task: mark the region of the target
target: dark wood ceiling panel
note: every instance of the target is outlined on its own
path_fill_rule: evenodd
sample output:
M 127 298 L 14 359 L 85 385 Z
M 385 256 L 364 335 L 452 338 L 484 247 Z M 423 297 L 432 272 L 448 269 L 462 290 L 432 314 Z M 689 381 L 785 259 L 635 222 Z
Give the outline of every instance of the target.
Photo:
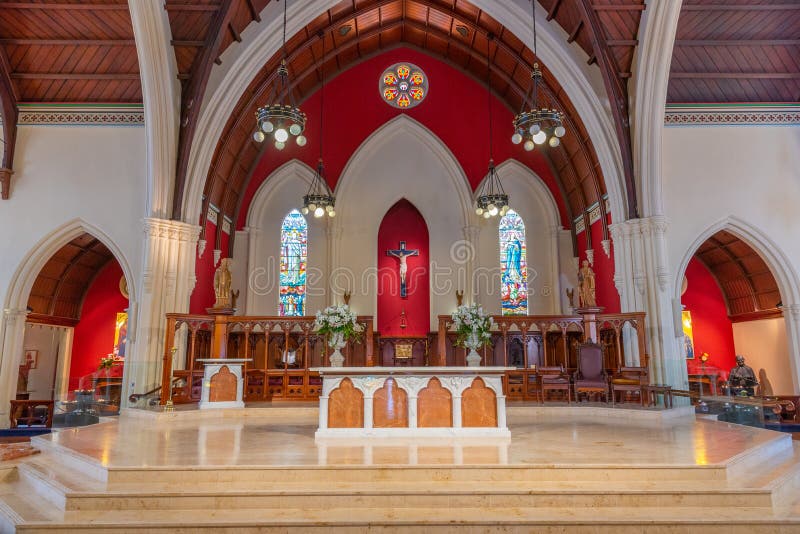
M 4 6 L 0 3 L 0 46 L 9 59 L 10 77 L 21 102 L 105 102 L 138 103 L 142 99 L 137 55 L 127 2 L 123 0 L 96 0 L 91 3 L 74 1 L 12 2 Z
M 86 292 L 94 279 L 101 269 L 114 259 L 112 253 L 99 241 L 88 233 L 84 233 L 66 244 L 53 255 L 43 267 L 34 282 L 28 301 L 28 308 L 41 319 L 43 316 L 76 321 L 80 319 L 81 306 Z
M 706 0 L 687 0 L 682 5 L 673 53 L 668 91 L 668 103 L 718 103 L 761 102 L 794 103 L 800 101 L 800 9 L 800 3 L 775 0 L 740 0 L 728 2 L 710 2 Z
M 710 271 L 717 281 L 725 297 L 729 315 L 735 320 L 766 314 L 775 314 L 781 298 L 775 279 L 764 260 L 748 244 L 729 232 L 720 230 L 699 247 L 695 255 Z

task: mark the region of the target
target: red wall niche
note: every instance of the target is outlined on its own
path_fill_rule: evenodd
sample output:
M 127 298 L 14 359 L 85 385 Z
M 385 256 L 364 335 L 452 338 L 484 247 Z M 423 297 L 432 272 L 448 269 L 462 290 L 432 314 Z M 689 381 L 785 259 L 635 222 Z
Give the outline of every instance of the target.
M 377 328 L 382 336 L 412 336 L 425 335 L 429 332 L 430 324 L 429 243 L 428 229 L 424 218 L 412 203 L 405 199 L 402 199 L 388 210 L 381 223 L 378 234 L 378 255 Z M 400 241 L 405 241 L 407 249 L 417 249 L 420 255 L 407 257 L 407 298 L 400 298 L 400 289 L 399 260 L 395 257 L 387 255 L 385 251 L 399 249 Z M 401 327 L 401 314 L 405 311 L 406 328 Z
M 190 298 L 190 313 L 195 314 L 207 314 L 206 309 L 213 306 L 216 299 L 213 287 L 213 281 L 215 269 L 213 252 L 217 228 L 213 223 L 206 221 L 205 233 L 208 244 L 202 257 L 196 259 L 196 284 L 194 289 Z M 221 258 L 228 257 L 228 249 L 229 235 L 222 231 L 220 251 L 222 251 Z M 219 219 L 221 225 L 222 217 L 220 214 Z
M 597 222 L 590 226 L 592 238 L 592 247 L 594 251 L 594 261 L 592 268 L 595 273 L 596 299 L 598 306 L 604 307 L 604 313 L 620 313 L 620 298 L 613 281 L 614 273 L 613 244 L 612 253 L 609 258 L 602 249 L 601 242 L 603 238 L 601 224 Z M 579 263 L 586 259 L 587 242 L 585 232 L 581 232 L 576 235 L 576 241 L 578 249 Z
M 700 355 L 706 351 L 709 355 L 709 360 L 705 363 L 706 370 L 719 369 L 725 377 L 735 363 L 735 351 L 732 324 L 729 318 L 723 294 L 714 277 L 702 263 L 693 257 L 686 268 L 687 289 L 680 299 L 684 309 L 691 312 L 693 330 L 695 359 L 687 360 L 688 373 L 702 373 Z
M 80 320 L 74 329 L 69 385 L 71 391 L 79 387 L 79 379 L 98 370 L 100 359 L 113 352 L 116 321 L 117 313 L 124 312 L 129 304 L 120 291 L 119 286 L 120 278 L 124 275 L 117 260 L 113 260 L 103 268 L 88 288 L 81 310 Z M 111 376 L 121 375 L 122 366 L 114 366 Z

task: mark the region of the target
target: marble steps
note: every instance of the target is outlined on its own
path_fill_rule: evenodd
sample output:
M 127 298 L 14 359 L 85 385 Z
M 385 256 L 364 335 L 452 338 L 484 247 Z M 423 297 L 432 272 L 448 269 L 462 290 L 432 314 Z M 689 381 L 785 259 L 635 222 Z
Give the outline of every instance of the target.
M 152 510 L 144 514 L 140 511 L 120 511 L 62 512 L 56 521 L 38 521 L 25 518 L 16 526 L 19 533 L 69 532 L 132 532 L 142 533 L 227 532 L 295 532 L 312 533 L 335 532 L 339 533 L 410 532 L 432 533 L 457 531 L 461 532 L 562 533 L 566 531 L 580 533 L 670 533 L 702 531 L 706 534 L 796 534 L 800 528 L 800 520 L 785 518 L 761 507 L 721 508 L 664 508 L 660 507 L 610 508 L 524 508 L 507 506 L 491 508 L 444 508 L 438 507 L 384 508 L 301 509 L 297 508 L 250 510 Z
M 355 502 L 364 507 L 380 507 L 394 497 L 402 497 L 398 507 L 409 508 L 434 505 L 443 507 L 516 506 L 524 507 L 641 506 L 685 507 L 690 506 L 769 506 L 788 501 L 800 482 L 800 464 L 794 450 L 790 456 L 774 464 L 771 470 L 762 471 L 755 484 L 743 479 L 735 483 L 724 480 L 672 480 L 661 477 L 649 480 L 557 480 L 463 479 L 451 477 L 418 478 L 414 480 L 370 479 L 341 480 L 339 470 L 320 468 L 315 470 L 328 475 L 325 479 L 288 480 L 294 469 L 282 469 L 285 480 L 241 480 L 183 483 L 161 477 L 164 471 L 157 469 L 145 470 L 150 474 L 136 482 L 107 482 L 91 479 L 82 472 L 44 457 L 19 464 L 19 478 L 59 510 L 99 510 L 109 507 L 122 510 L 181 509 L 242 509 L 296 507 L 305 508 L 340 508 Z

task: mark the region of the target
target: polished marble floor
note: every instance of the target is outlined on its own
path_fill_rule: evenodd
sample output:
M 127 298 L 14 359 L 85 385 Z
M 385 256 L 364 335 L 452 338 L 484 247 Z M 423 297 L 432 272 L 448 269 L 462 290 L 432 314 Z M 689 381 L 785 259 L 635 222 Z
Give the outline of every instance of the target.
M 121 467 L 259 466 L 416 465 L 617 466 L 625 465 L 677 467 L 715 465 L 730 461 L 752 449 L 783 437 L 779 433 L 731 424 L 683 417 L 672 421 L 653 423 L 644 418 L 626 417 L 623 411 L 609 417 L 588 406 L 580 414 L 519 408 L 509 410 L 508 422 L 512 437 L 509 441 L 466 440 L 450 441 L 416 439 L 412 441 L 378 439 L 354 441 L 315 442 L 314 435 L 317 425 L 316 409 L 284 407 L 273 410 L 261 409 L 245 417 L 221 416 L 186 417 L 181 413 L 156 419 L 126 415 L 107 423 L 57 432 L 47 439 L 108 466 Z

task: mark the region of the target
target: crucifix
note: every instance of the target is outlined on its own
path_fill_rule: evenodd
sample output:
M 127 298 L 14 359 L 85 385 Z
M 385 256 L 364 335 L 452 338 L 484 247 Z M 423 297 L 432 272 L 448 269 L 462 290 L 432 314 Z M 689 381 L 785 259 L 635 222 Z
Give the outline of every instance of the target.
M 401 282 L 401 287 L 400 298 L 406 298 L 407 296 L 406 276 L 408 270 L 406 258 L 409 256 L 419 256 L 419 250 L 415 249 L 411 250 L 406 248 L 406 241 L 400 241 L 400 249 L 391 249 L 386 251 L 386 256 L 393 256 L 399 259 L 399 270 Z

